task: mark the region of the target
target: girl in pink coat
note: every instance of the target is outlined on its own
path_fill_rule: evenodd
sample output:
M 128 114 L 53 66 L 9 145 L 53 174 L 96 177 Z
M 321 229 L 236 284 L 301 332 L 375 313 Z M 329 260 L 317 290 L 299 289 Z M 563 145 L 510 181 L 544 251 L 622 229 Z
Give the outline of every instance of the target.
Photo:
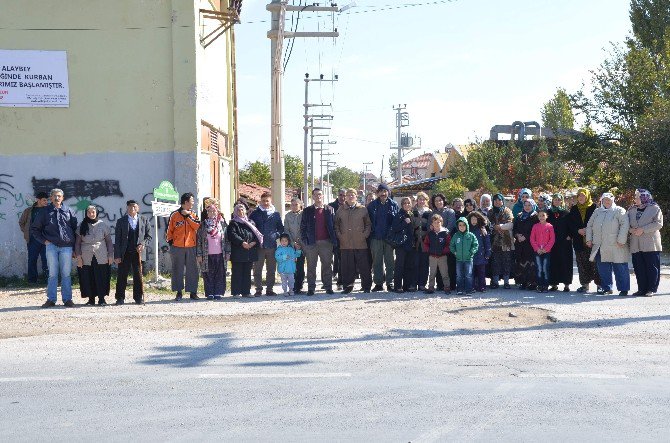
M 537 292 L 548 292 L 548 284 L 550 269 L 550 253 L 555 241 L 555 235 L 553 226 L 547 222 L 548 216 L 546 210 L 538 210 L 537 215 L 540 222 L 533 225 L 530 238 L 531 245 L 536 254 L 537 280 L 538 284 L 537 288 Z

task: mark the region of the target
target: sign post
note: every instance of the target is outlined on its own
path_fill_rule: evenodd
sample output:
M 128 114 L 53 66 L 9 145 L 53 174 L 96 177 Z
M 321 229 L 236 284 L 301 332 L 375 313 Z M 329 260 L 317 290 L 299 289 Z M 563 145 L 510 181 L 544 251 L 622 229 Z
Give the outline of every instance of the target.
M 158 255 L 159 251 L 158 246 L 158 217 L 169 217 L 169 214 L 181 207 L 178 203 L 179 199 L 179 195 L 170 181 L 162 181 L 158 188 L 154 188 L 153 191 L 154 200 L 152 202 L 152 210 L 154 219 L 155 233 L 154 239 L 155 241 L 155 282 L 159 282 L 159 264 Z M 169 202 L 157 201 L 160 200 L 168 200 Z

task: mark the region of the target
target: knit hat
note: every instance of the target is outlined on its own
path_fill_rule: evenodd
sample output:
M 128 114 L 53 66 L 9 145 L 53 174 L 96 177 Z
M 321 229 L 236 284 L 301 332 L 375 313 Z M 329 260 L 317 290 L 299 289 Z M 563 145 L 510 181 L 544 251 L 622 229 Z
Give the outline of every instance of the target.
M 383 190 L 387 190 L 385 191 L 390 192 L 390 189 L 387 184 L 383 183 L 380 183 L 377 189 L 377 192 L 379 192 Z

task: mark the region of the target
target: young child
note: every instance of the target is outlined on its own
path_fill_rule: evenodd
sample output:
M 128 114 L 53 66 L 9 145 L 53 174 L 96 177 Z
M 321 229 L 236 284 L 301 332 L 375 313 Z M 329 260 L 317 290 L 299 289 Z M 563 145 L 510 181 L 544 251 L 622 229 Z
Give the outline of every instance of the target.
M 296 272 L 296 261 L 301 254 L 301 250 L 297 250 L 292 246 L 290 246 L 290 236 L 285 233 L 280 235 L 280 246 L 277 247 L 275 255 L 281 280 L 282 288 L 285 296 L 294 295 L 294 285 L 295 283 L 294 276 Z
M 491 256 L 491 246 L 490 235 L 485 226 L 486 222 L 484 216 L 478 211 L 469 213 L 468 218 L 470 222 L 470 232 L 474 234 L 478 242 L 478 249 L 473 259 L 473 271 L 474 289 L 479 292 L 486 292 L 486 267 Z
M 457 221 L 457 230 L 452 237 L 450 243 L 450 250 L 455 255 L 456 261 L 457 287 L 457 295 L 470 294 L 474 292 L 473 285 L 473 259 L 478 250 L 479 246 L 476 236 L 470 232 L 468 222 L 465 217 L 460 217 Z
M 447 255 L 449 251 L 450 237 L 448 230 L 443 225 L 443 218 L 438 214 L 434 214 L 431 218 L 431 224 L 424 237 L 423 244 L 423 249 L 429 256 L 429 269 L 428 288 L 424 291 L 427 295 L 434 293 L 436 275 L 438 268 L 444 285 L 445 295 L 451 295 L 448 267 L 448 260 Z
M 532 247 L 536 254 L 535 258 L 537 267 L 537 292 L 548 293 L 548 285 L 550 269 L 550 253 L 555 241 L 555 235 L 553 225 L 547 222 L 548 215 L 546 210 L 538 210 L 537 214 L 539 222 L 533 225 L 530 237 L 530 242 Z

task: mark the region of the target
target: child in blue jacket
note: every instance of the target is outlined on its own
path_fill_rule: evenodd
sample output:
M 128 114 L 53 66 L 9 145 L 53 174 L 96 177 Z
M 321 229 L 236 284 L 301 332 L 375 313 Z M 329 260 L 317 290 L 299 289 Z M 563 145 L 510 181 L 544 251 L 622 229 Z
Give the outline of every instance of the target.
M 301 254 L 301 250 L 297 250 L 292 246 L 290 246 L 290 238 L 288 234 L 284 233 L 279 237 L 280 243 L 275 252 L 275 255 L 281 280 L 282 288 L 285 296 L 294 295 L 294 276 L 296 272 L 296 261 Z
M 468 217 L 470 224 L 470 232 L 474 234 L 478 242 L 478 249 L 473 258 L 473 285 L 475 290 L 479 292 L 486 292 L 486 268 L 491 255 L 491 247 L 490 234 L 486 227 L 486 221 L 483 215 L 477 211 L 469 213 Z

